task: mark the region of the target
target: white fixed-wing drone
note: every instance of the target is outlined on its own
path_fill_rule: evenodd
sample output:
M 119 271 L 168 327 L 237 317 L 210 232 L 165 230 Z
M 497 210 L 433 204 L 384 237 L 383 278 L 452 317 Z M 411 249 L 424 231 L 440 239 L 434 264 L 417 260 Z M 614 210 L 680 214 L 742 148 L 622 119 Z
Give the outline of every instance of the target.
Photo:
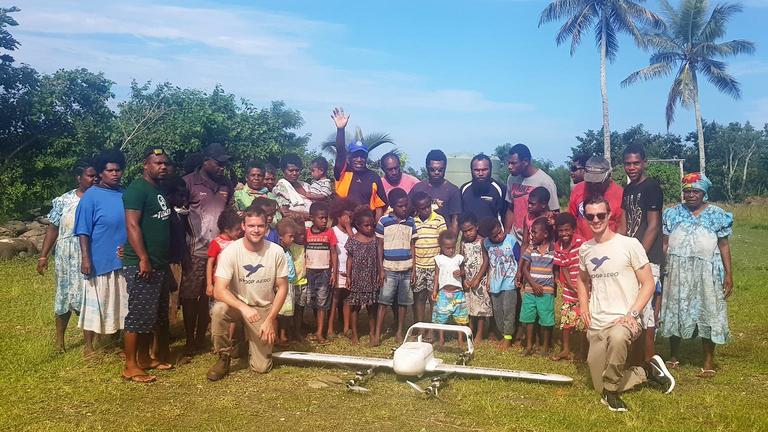
M 432 384 L 425 390 L 409 381 L 412 387 L 429 395 L 436 395 L 442 380 L 449 375 L 511 379 L 564 384 L 573 382 L 572 378 L 564 375 L 469 366 L 466 364 L 473 358 L 474 350 L 471 330 L 467 327 L 463 326 L 427 323 L 416 323 L 408 329 L 403 344 L 395 350 L 391 359 L 290 351 L 273 353 L 272 358 L 279 364 L 308 364 L 365 368 L 346 384 L 350 390 L 368 391 L 358 385 L 378 369 L 392 370 L 398 376 L 409 378 L 420 378 L 426 375 L 439 375 L 440 377 L 433 379 Z M 466 351 L 460 354 L 456 365 L 447 364 L 441 359 L 434 357 L 432 344 L 422 341 L 422 335 L 414 336 L 417 330 L 431 330 L 457 332 L 466 335 Z

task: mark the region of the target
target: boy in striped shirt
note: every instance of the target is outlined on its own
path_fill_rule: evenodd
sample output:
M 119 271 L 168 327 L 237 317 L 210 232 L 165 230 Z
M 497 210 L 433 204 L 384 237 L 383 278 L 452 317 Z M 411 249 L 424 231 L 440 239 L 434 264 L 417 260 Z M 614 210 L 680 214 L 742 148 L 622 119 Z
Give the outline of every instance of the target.
M 569 213 L 559 213 L 554 220 L 559 239 L 555 243 L 555 250 L 554 263 L 560 270 L 557 282 L 562 294 L 562 301 L 560 326 L 562 337 L 562 351 L 550 358 L 555 361 L 574 359 L 570 347 L 570 336 L 574 331 L 585 332 L 585 327 L 580 315 L 580 311 L 576 289 L 576 281 L 579 276 L 579 249 L 585 240 L 575 232 L 576 226 L 576 219 Z
M 520 316 L 520 322 L 526 325 L 526 346 L 523 354 L 527 356 L 533 354 L 533 347 L 534 325 L 537 319 L 543 335 L 538 340 L 543 341 L 542 348 L 542 355 L 546 355 L 550 348 L 552 332 L 554 324 L 554 308 L 555 280 L 559 278 L 558 269 L 554 264 L 554 248 L 551 231 L 546 218 L 542 217 L 534 220 L 531 225 L 531 244 L 524 252 L 522 259 L 522 271 L 524 286 Z
M 415 223 L 417 234 L 414 250 L 414 260 L 411 284 L 414 295 L 413 313 L 416 322 L 424 322 L 426 301 L 431 298 L 434 287 L 435 269 L 435 262 L 434 257 L 440 253 L 438 238 L 440 232 L 446 230 L 446 223 L 444 218 L 432 210 L 432 198 L 425 192 L 416 192 L 411 197 L 412 204 L 416 212 Z

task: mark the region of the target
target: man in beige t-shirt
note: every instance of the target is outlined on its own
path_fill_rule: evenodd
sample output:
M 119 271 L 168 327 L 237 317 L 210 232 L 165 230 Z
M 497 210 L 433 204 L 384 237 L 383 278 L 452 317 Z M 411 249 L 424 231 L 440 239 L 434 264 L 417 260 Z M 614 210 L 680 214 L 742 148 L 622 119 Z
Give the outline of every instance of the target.
M 230 244 L 218 257 L 214 286 L 214 296 L 216 302 L 211 311 L 211 330 L 214 350 L 219 356 L 218 362 L 208 370 L 207 376 L 209 380 L 215 381 L 225 377 L 229 372 L 232 341 L 229 335 L 230 323 L 242 321 L 249 345 L 249 362 L 251 369 L 262 374 L 268 372 L 272 365 L 271 352 L 275 340 L 276 318 L 288 294 L 288 269 L 284 252 L 281 247 L 264 239 L 268 227 L 265 214 L 259 209 L 245 211 L 242 225 L 245 237 Z
M 611 411 L 620 412 L 627 411 L 627 407 L 621 399 L 620 394 L 650 379 L 661 387 L 665 393 L 670 393 L 676 384 L 660 356 L 656 355 L 643 367 L 625 367 L 630 344 L 641 334 L 640 313 L 648 302 L 655 289 L 655 285 L 648 259 L 644 249 L 638 240 L 615 233 L 609 228 L 610 206 L 602 196 L 587 199 L 584 206 L 584 215 L 593 234 L 593 239 L 583 244 L 579 250 L 580 276 L 577 282 L 577 288 L 582 317 L 587 328 L 587 338 L 589 342 L 588 364 L 594 388 L 602 394 L 602 403 L 608 406 Z M 586 288 L 591 285 L 591 292 Z

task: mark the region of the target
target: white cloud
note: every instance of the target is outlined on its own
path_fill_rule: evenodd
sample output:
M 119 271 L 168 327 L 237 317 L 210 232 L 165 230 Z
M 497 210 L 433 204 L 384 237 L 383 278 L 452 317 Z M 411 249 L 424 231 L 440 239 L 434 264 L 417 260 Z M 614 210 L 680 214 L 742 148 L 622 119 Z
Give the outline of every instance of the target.
M 363 124 L 364 129 L 387 131 L 403 136 L 423 136 L 416 131 L 419 122 L 436 126 L 431 135 L 436 141 L 449 143 L 457 148 L 473 136 L 499 135 L 489 130 L 499 127 L 486 119 L 488 115 L 506 119 L 513 116 L 534 114 L 534 106 L 525 102 L 493 100 L 477 90 L 455 86 L 440 88 L 431 84 L 427 78 L 400 70 L 356 69 L 318 58 L 317 49 L 330 47 L 340 50 L 340 55 L 361 54 L 387 59 L 391 54 L 372 51 L 362 47 L 346 47 L 346 29 L 343 25 L 244 8 L 205 8 L 155 5 L 151 3 L 98 2 L 94 1 L 70 2 L 49 0 L 20 4 L 22 11 L 16 17 L 21 24 L 13 32 L 23 44 L 16 58 L 46 72 L 62 68 L 84 67 L 102 72 L 124 89 L 131 80 L 169 81 L 180 86 L 208 89 L 219 83 L 228 91 L 260 103 L 280 99 L 301 110 L 307 123 L 303 131 L 312 133 L 315 142 L 323 140 L 330 130 L 329 109 L 336 104 L 355 108 L 356 113 L 370 113 Z M 458 119 L 450 127 L 437 125 L 446 118 Z M 416 153 L 429 144 L 420 139 Z
M 764 75 L 768 74 L 768 63 L 757 60 L 750 60 L 748 61 L 734 62 L 729 65 L 729 70 L 734 76 L 738 77 L 758 75 Z

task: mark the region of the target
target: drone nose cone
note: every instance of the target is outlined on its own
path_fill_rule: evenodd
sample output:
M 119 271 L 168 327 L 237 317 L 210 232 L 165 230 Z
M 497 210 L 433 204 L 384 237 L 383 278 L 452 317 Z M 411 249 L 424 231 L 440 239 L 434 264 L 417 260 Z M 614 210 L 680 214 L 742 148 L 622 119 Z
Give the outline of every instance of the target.
M 420 342 L 406 342 L 395 351 L 393 359 L 393 369 L 396 374 L 403 376 L 422 376 L 426 371 L 428 363 L 433 357 L 433 349 L 431 344 Z

